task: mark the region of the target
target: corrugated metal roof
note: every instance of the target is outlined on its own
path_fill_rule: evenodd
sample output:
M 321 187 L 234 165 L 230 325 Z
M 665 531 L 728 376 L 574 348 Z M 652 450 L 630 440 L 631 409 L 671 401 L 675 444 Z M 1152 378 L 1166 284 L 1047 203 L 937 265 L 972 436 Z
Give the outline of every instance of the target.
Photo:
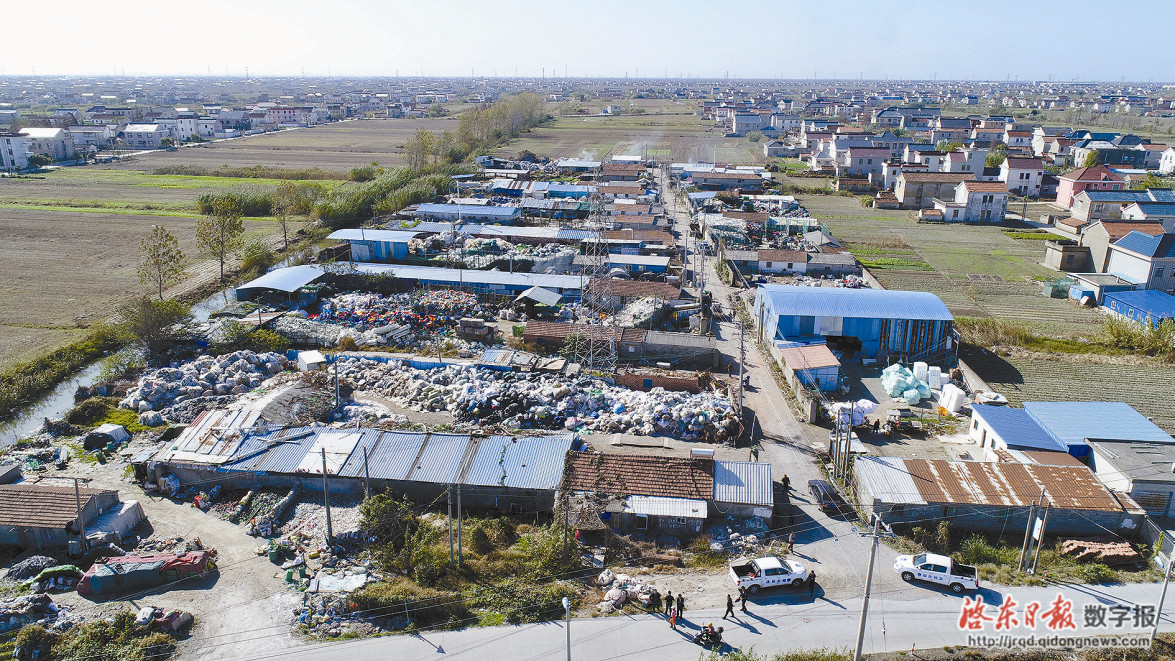
M 312 282 L 325 274 L 324 269 L 311 265 L 300 265 L 291 267 L 279 268 L 249 282 L 237 287 L 237 291 L 252 289 L 268 289 L 286 292 L 292 292 Z
M 337 230 L 329 235 L 327 239 L 354 241 L 367 241 L 393 243 L 406 243 L 422 232 L 413 230 L 381 230 L 349 228 Z
M 810 287 L 787 285 L 759 285 L 758 296 L 768 302 L 773 314 L 779 316 L 816 316 L 857 318 L 940 320 L 953 320 L 953 317 L 943 302 L 935 294 L 923 292 L 865 289 Z
M 624 502 L 624 512 L 656 516 L 666 516 L 705 519 L 707 515 L 707 503 L 703 500 L 651 496 L 633 495 L 627 497 Z
M 485 271 L 402 265 L 386 265 L 366 263 L 354 263 L 354 267 L 358 272 L 377 274 L 391 273 L 397 278 L 469 285 L 487 284 L 520 287 L 538 286 L 548 288 L 579 290 L 581 281 L 580 276 L 524 273 L 497 271 Z
M 527 298 L 531 299 L 541 304 L 549 306 L 557 305 L 561 299 L 561 295 L 555 292 L 539 287 L 531 287 L 519 295 L 517 299 Z
M 1050 435 L 1023 409 L 1000 406 L 972 404 L 973 415 L 983 420 L 1009 446 L 1068 452 L 1068 447 Z
M 720 460 L 715 462 L 714 479 L 714 500 L 720 502 L 772 506 L 774 502 L 771 467 L 770 463 L 725 461 Z
M 1175 439 L 1125 402 L 1023 402 L 1024 409 L 1047 433 L 1068 446 L 1083 445 L 1086 438 L 1093 439 L 1146 441 L 1175 443 Z
M 508 487 L 532 489 L 553 489 L 557 487 L 562 477 L 566 452 L 572 448 L 575 438 L 573 433 L 539 437 L 521 437 L 514 439 L 503 436 L 492 437 L 505 441 L 505 448 L 502 457 L 502 464 L 505 474 L 504 485 Z M 466 483 L 474 484 L 470 476 L 466 478 Z
M 340 475 L 358 477 L 364 476 L 363 451 L 366 447 L 368 455 L 368 470 L 372 478 L 390 480 L 404 480 L 411 469 L 426 436 L 424 432 L 406 432 L 369 430 L 340 472 Z
M 415 481 L 447 484 L 457 482 L 469 445 L 470 439 L 469 435 L 433 433 L 429 435 L 424 447 L 406 479 Z
M 855 458 L 854 473 L 862 491 L 875 498 L 888 503 L 926 504 L 911 476 L 905 469 L 903 459 L 888 457 L 859 456 Z
M 1113 247 L 1131 251 L 1143 256 L 1155 258 L 1169 258 L 1175 250 L 1175 235 L 1165 234 L 1154 236 L 1136 231 L 1132 231 L 1113 243 Z
M 1105 511 L 1123 511 L 1122 506 L 1085 466 L 1051 466 L 1013 463 L 858 457 L 854 468 L 858 479 L 868 494 L 884 503 L 966 504 L 1011 507 L 1023 507 L 1038 501 L 1043 489 L 1052 505 L 1059 508 Z
M 518 207 L 507 207 L 499 206 L 495 207 L 478 205 L 467 205 L 445 204 L 426 203 L 418 205 L 417 215 L 441 214 L 445 215 L 456 214 L 469 215 L 473 217 L 479 217 L 494 216 L 510 218 L 518 217 L 520 211 Z

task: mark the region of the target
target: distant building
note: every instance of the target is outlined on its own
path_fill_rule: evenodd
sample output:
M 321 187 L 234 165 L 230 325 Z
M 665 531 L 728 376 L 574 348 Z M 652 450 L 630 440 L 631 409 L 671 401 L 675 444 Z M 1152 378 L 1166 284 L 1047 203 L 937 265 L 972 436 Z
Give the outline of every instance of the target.
M 1027 197 L 1039 197 L 1041 193 L 1041 186 L 1044 172 L 1041 160 L 1037 158 L 1024 158 L 1006 157 L 1000 167 L 999 181 L 1004 182 L 1010 192 Z
M 158 124 L 129 124 L 124 128 L 123 135 L 127 147 L 133 149 L 158 149 L 162 147 L 162 140 L 171 136 L 167 128 Z
M 1002 182 L 964 181 L 956 185 L 953 198 L 945 199 L 934 198 L 934 208 L 942 212 L 944 222 L 1003 222 L 1007 208 L 1008 196 L 1008 189 Z
M 27 139 L 23 134 L 12 132 L 0 132 L 0 171 L 19 171 L 28 167 L 29 148 Z
M 56 161 L 72 160 L 75 150 L 74 140 L 64 128 L 26 128 L 18 131 L 27 138 L 29 152 L 36 154 L 41 154 L 49 157 Z
M 1057 205 L 1067 209 L 1071 208 L 1074 196 L 1083 190 L 1119 190 L 1125 187 L 1123 178 L 1102 165 L 1090 168 L 1081 168 L 1067 173 L 1058 177 Z

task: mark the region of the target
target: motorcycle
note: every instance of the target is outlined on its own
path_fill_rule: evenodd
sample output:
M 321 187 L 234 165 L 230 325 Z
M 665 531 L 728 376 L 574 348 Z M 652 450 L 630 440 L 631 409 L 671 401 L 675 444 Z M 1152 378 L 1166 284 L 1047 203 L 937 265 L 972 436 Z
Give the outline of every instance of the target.
M 699 631 L 693 638 L 693 642 L 707 648 L 711 646 L 719 647 L 723 646 L 722 633 L 725 628 L 721 627 L 715 629 L 712 627 L 706 627 Z

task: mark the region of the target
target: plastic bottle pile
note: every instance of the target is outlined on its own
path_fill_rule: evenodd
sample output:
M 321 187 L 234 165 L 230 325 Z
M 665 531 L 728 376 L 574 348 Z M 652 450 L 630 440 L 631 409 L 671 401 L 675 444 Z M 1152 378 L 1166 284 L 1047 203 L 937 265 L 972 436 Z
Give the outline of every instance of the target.
M 460 317 L 481 313 L 483 310 L 475 294 L 451 290 L 432 290 L 415 297 L 411 294 L 397 294 L 384 297 L 376 294 L 354 293 L 341 294 L 322 303 L 320 314 L 309 318 L 322 323 L 333 324 L 365 332 L 394 324 L 408 325 L 418 330 L 433 332 L 454 326 Z
M 669 392 L 659 388 L 646 392 L 630 390 L 587 377 L 571 381 L 562 376 L 498 372 L 466 365 L 451 365 L 430 370 L 417 370 L 400 361 L 381 362 L 369 359 L 343 358 L 338 363 L 340 377 L 349 380 L 357 389 L 379 392 L 404 407 L 419 411 L 449 411 L 460 422 L 479 425 L 496 424 L 519 428 L 564 429 L 598 433 L 628 433 L 638 435 L 665 435 L 687 440 L 706 439 L 721 442 L 737 431 L 737 422 L 729 400 L 712 393 Z
M 142 413 L 162 409 L 198 397 L 232 394 L 242 394 L 256 388 L 266 379 L 282 371 L 289 361 L 283 355 L 275 353 L 255 353 L 251 351 L 240 351 L 216 357 L 205 355 L 178 367 L 167 367 L 149 371 L 139 379 L 137 387 L 129 391 L 127 397 L 120 402 L 120 406 Z
M 639 299 L 628 304 L 616 314 L 616 324 L 622 327 L 649 328 L 659 307 L 656 299 L 650 297 Z M 660 303 L 667 305 L 663 298 Z

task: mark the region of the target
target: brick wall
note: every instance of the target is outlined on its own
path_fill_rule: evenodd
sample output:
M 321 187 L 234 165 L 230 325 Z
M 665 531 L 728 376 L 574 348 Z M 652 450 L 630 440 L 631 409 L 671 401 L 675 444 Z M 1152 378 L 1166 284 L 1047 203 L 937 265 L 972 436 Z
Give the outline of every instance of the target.
M 650 373 L 623 372 L 615 375 L 614 380 L 615 384 L 635 390 L 646 391 L 656 387 L 661 387 L 668 391 L 686 391 L 694 393 L 701 392 L 697 376 L 679 376 Z

